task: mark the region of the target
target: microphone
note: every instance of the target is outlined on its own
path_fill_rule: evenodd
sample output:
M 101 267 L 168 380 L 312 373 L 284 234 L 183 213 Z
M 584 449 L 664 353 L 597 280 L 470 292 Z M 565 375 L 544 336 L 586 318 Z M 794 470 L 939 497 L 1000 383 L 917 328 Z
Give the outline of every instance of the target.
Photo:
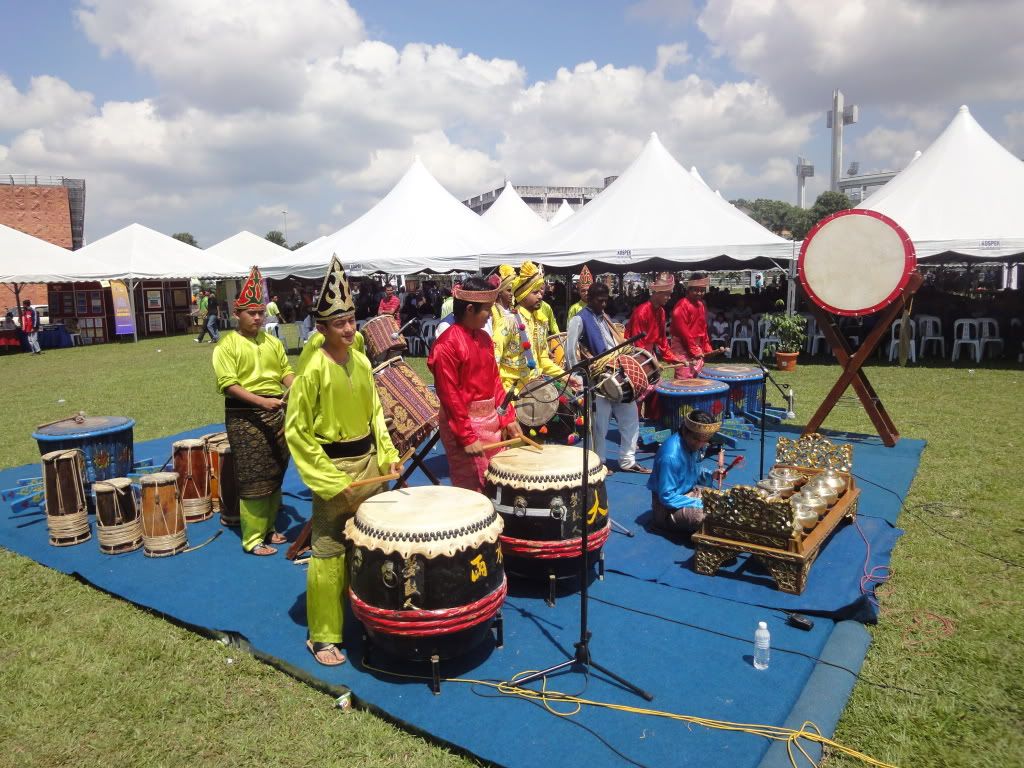
M 644 338 L 645 334 L 639 333 L 629 338 L 625 339 L 623 343 L 634 344 L 638 341 Z
M 513 386 L 508 391 L 500 406 L 496 407 L 496 411 L 499 416 L 503 416 L 507 413 L 509 405 L 515 397 L 515 387 Z
M 406 329 L 414 323 L 415 323 L 417 319 L 413 318 L 404 325 L 400 327 L 398 331 L 391 333 L 391 340 L 397 340 L 405 329 Z
M 786 418 L 790 420 L 795 419 L 794 403 L 795 397 L 792 387 L 788 387 L 786 392 L 787 408 Z

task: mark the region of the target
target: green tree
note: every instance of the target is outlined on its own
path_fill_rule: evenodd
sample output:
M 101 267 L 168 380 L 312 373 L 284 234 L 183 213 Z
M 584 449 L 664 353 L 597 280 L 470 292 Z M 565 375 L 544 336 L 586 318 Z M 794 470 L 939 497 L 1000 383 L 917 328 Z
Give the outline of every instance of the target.
M 290 250 L 294 251 L 306 245 L 308 243 L 305 241 L 299 241 L 288 247 Z
M 815 224 L 819 221 L 837 212 L 852 208 L 852 203 L 844 193 L 831 191 L 827 191 L 820 194 L 816 200 L 811 210 Z
M 265 239 L 283 247 L 288 247 L 283 233 L 277 230 L 271 230 L 265 235 Z
M 172 234 L 172 239 L 173 238 L 194 247 L 199 247 L 198 243 L 192 234 L 188 232 L 180 232 Z
M 793 240 L 800 240 L 804 239 L 814 223 L 813 215 L 810 210 L 801 208 L 797 206 L 792 206 L 786 217 L 785 225 Z
M 768 199 L 756 199 L 751 207 L 753 219 L 777 235 L 781 234 L 785 227 L 786 217 L 793 206 L 783 201 Z

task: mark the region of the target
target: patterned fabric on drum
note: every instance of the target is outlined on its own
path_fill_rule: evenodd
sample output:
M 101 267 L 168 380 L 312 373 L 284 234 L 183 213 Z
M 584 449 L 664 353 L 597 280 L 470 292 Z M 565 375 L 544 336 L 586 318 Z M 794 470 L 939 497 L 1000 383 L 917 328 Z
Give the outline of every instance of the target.
M 438 425 L 440 403 L 437 396 L 429 390 L 411 367 L 400 361 L 394 361 L 378 368 L 373 372 L 383 412 L 391 422 L 389 429 L 392 441 L 399 453 L 403 454 L 410 448 L 418 446 Z
M 285 413 L 283 409 L 273 412 L 255 408 L 237 408 L 227 407 L 225 411 L 225 425 L 234 460 L 240 499 L 260 498 L 269 496 L 279 489 L 289 462 L 289 453 L 284 437 Z

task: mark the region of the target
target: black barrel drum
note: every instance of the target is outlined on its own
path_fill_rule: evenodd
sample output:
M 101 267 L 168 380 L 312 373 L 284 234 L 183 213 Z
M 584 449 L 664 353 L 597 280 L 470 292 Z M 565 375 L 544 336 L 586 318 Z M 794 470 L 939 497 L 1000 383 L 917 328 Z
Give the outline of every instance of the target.
M 533 578 L 568 577 L 578 575 L 584 513 L 588 522 L 588 549 L 595 561 L 609 533 L 608 501 L 604 482 L 606 471 L 595 452 L 588 452 L 588 499 L 582 504 L 583 448 L 570 446 L 546 445 L 542 452 L 523 447 L 503 451 L 492 458 L 485 476 L 485 492 L 504 521 L 504 531 L 500 538 L 507 571 L 511 574 Z
M 411 487 L 379 494 L 361 504 L 355 516 L 346 523 L 345 534 L 351 543 L 349 595 L 354 615 L 361 621 L 374 647 L 409 660 L 427 660 L 436 655 L 444 660 L 466 653 L 484 640 L 503 602 L 507 588 L 499 540 L 503 522 L 484 495 L 465 489 L 439 486 Z

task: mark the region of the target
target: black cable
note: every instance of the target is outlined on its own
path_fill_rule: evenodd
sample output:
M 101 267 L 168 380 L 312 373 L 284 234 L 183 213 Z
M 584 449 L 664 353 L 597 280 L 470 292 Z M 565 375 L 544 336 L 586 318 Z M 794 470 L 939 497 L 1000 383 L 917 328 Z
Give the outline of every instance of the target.
M 980 555 L 1003 563 L 1010 566 L 1019 568 L 1024 567 L 1022 563 L 1016 562 L 977 548 L 963 541 L 949 535 L 931 524 L 922 516 L 913 511 L 900 494 L 894 490 L 864 477 L 850 473 L 860 481 L 865 482 L 890 493 L 898 499 L 902 510 L 920 522 L 928 529 L 937 535 L 957 545 Z M 942 502 L 928 502 L 917 506 L 922 510 L 945 508 L 950 506 Z
M 926 692 L 937 693 L 933 690 L 920 691 L 873 681 L 864 677 L 859 673 L 847 667 L 820 658 L 808 653 L 773 645 L 773 650 L 800 656 L 819 663 L 847 672 L 862 682 L 879 688 L 899 691 L 918 696 L 923 696 Z M 750 638 L 736 636 L 731 634 L 699 625 L 653 613 L 599 598 L 591 595 L 590 599 L 607 605 L 690 628 L 695 629 L 726 638 L 749 644 Z

